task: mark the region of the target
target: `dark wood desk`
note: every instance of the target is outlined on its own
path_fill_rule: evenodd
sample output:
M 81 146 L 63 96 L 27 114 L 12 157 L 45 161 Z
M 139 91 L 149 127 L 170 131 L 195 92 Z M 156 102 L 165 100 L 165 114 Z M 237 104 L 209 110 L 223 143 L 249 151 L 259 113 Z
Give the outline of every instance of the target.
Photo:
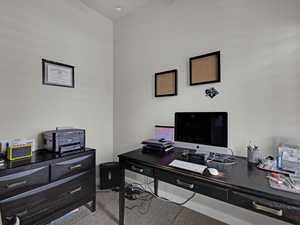
M 300 195 L 298 194 L 275 190 L 270 187 L 266 178 L 267 172 L 257 169 L 255 165 L 249 164 L 245 158 L 237 157 L 237 163 L 233 165 L 225 165 L 216 164 L 210 166 L 215 168 L 224 173 L 224 177 L 215 177 L 208 175 L 203 175 L 167 166 L 175 159 L 177 154 L 181 154 L 184 149 L 175 149 L 174 152 L 162 155 L 158 154 L 143 153 L 140 149 L 134 151 L 119 155 L 121 171 L 121 186 L 119 203 L 119 225 L 124 225 L 124 220 L 125 200 L 124 196 L 125 174 L 125 169 L 130 170 L 140 174 L 154 178 L 155 182 L 155 191 L 157 194 L 158 184 L 158 180 L 181 187 L 188 190 L 234 205 L 281 220 L 295 224 L 300 224 Z

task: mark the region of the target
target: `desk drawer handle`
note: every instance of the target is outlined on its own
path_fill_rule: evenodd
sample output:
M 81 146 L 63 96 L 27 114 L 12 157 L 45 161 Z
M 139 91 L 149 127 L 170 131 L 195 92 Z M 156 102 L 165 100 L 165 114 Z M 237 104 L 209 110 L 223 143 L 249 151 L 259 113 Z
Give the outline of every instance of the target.
M 282 216 L 283 214 L 283 210 L 279 210 L 271 208 L 264 206 L 261 205 L 256 203 L 257 202 L 252 202 L 253 207 L 258 210 L 264 211 L 278 216 Z
M 82 187 L 78 187 L 80 188 L 75 189 L 72 191 L 70 191 L 70 194 L 74 194 L 82 190 Z
M 82 167 L 82 164 L 76 164 L 78 165 L 71 166 L 70 169 L 72 170 L 77 169 Z
M 192 189 L 194 188 L 194 184 L 190 184 L 180 181 L 182 180 L 177 179 L 176 182 L 178 185 Z
M 25 185 L 27 183 L 26 179 L 25 181 L 21 181 L 16 183 L 10 184 L 8 184 L 6 185 L 7 189 L 14 188 L 18 186 Z
M 17 217 L 21 217 L 25 216 L 28 212 L 28 211 L 26 208 L 25 210 L 21 212 L 16 214 Z
M 132 170 L 137 172 L 142 173 L 144 172 L 144 170 L 140 168 L 138 168 L 135 166 L 131 166 L 131 168 Z

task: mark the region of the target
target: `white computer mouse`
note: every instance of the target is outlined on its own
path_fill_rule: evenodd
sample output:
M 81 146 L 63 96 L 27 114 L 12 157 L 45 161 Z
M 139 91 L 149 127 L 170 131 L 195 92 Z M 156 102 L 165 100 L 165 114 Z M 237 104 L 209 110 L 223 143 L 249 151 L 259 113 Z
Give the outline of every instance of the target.
M 208 168 L 209 173 L 214 176 L 218 176 L 219 175 L 219 171 L 217 169 L 213 168 Z

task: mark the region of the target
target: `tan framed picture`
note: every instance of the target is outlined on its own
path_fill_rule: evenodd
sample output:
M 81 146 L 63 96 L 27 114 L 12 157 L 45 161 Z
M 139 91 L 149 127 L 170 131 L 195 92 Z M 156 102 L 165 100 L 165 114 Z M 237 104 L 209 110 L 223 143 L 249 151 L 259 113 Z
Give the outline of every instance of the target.
M 155 74 L 155 97 L 175 96 L 177 95 L 177 70 L 169 70 L 171 71 L 166 71 L 158 73 Z
M 220 51 L 219 51 L 207 54 L 190 58 L 190 85 L 195 85 L 206 84 L 210 83 L 221 82 L 220 55 Z

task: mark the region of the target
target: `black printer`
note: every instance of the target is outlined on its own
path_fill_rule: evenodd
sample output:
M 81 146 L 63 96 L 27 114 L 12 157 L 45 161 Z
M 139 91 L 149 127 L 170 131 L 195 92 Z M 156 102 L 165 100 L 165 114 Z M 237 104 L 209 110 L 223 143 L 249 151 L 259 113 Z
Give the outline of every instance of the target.
M 85 147 L 85 130 L 83 129 L 59 129 L 55 130 L 47 131 L 42 134 L 44 143 L 44 148 L 49 151 L 57 153 L 63 153 L 86 148 Z

